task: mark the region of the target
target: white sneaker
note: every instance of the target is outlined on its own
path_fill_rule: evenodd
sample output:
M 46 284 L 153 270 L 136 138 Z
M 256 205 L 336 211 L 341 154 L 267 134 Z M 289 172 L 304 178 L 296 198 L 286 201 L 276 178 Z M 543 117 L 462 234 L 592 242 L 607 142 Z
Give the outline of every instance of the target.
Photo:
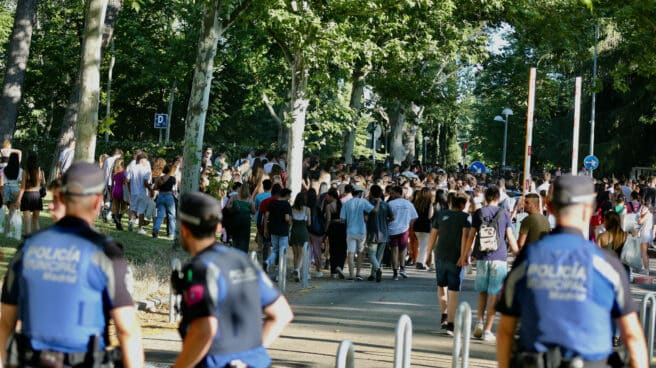
M 482 322 L 478 322 L 475 327 L 473 334 L 473 337 L 478 338 L 482 338 L 484 329 L 483 323 Z
M 483 336 L 483 341 L 490 342 L 495 342 L 496 340 L 496 338 L 494 334 L 490 331 L 484 331 Z
M 143 228 L 139 228 L 137 232 L 137 234 L 144 235 L 148 234 L 147 233 Z
M 315 272 L 310 275 L 315 278 L 319 278 L 323 277 L 323 273 L 320 271 L 316 272 Z

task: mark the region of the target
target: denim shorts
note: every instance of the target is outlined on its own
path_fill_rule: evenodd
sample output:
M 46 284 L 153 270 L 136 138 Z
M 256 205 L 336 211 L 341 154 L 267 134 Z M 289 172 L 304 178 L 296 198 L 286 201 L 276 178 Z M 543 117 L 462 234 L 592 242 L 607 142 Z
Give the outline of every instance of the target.
M 488 261 L 480 260 L 476 262 L 476 268 L 475 289 L 477 292 L 495 295 L 499 294 L 508 271 L 507 262 L 505 261 Z
M 436 258 L 435 262 L 436 274 L 437 287 L 447 287 L 449 291 L 461 291 L 461 286 L 464 275 L 462 268 L 453 263 L 442 261 Z

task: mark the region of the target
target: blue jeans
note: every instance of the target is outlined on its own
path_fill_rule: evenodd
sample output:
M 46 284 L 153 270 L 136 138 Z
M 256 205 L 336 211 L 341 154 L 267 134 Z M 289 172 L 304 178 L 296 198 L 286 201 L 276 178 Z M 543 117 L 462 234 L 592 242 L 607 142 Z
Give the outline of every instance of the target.
M 156 203 L 157 207 L 157 215 L 154 224 L 153 229 L 153 233 L 157 234 L 162 224 L 165 213 L 168 217 L 168 228 L 169 236 L 175 233 L 176 218 L 176 214 L 175 203 L 173 194 L 169 193 L 160 193 L 157 197 Z
M 386 243 L 368 243 L 368 251 L 369 259 L 371 263 L 371 275 L 373 276 L 376 270 L 380 268 L 382 260 L 386 246 Z
M 272 249 L 271 253 L 267 259 L 266 262 L 268 266 L 275 264 L 276 260 L 278 259 L 279 253 L 287 249 L 289 244 L 288 241 L 289 237 L 285 236 L 273 235 L 272 233 L 271 238 Z

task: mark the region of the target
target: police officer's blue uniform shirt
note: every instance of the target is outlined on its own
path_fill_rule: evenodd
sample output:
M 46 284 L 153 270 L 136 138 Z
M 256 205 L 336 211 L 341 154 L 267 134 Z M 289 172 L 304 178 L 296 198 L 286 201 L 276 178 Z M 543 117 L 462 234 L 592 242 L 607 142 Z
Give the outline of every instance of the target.
M 242 252 L 220 245 L 215 245 L 205 249 L 192 258 L 190 262 L 183 269 L 184 284 L 183 289 L 182 311 L 183 319 L 180 326 L 180 332 L 184 340 L 189 324 L 195 319 L 212 316 L 218 319 L 218 330 L 208 353 L 197 366 L 202 367 L 224 367 L 233 360 L 240 360 L 249 366 L 257 368 L 270 366 L 271 360 L 266 350 L 262 345 L 262 310 L 276 301 L 281 296 L 267 276 Z
M 500 313 L 519 318 L 519 350 L 525 352 L 544 352 L 551 347 L 560 346 L 566 358 L 578 356 L 586 360 L 605 360 L 612 352 L 612 319 L 637 311 L 630 292 L 626 273 L 617 257 L 600 249 L 593 243 L 583 238 L 577 229 L 559 227 L 552 234 L 523 248 L 505 282 L 497 308 Z
M 14 258 L 5 277 L 1 300 L 3 304 L 18 306 L 18 317 L 22 322 L 21 332 L 29 338 L 34 350 L 49 350 L 72 353 L 88 351 L 90 337 L 98 335 L 100 350 L 108 344 L 107 321 L 110 309 L 134 305 L 125 283 L 127 265 L 120 246 L 90 228 L 85 221 L 72 217 L 65 217 L 52 227 L 36 233 L 26 239 Z

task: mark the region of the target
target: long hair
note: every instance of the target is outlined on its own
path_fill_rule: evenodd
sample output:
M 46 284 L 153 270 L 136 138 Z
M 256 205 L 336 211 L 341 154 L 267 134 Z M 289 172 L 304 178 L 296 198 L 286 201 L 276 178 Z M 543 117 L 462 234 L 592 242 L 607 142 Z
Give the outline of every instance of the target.
M 422 188 L 418 193 L 417 191 L 413 203 L 418 213 L 422 213 L 428 210 L 432 204 L 432 194 L 429 188 Z
M 18 178 L 19 170 L 19 157 L 17 153 L 16 152 L 12 152 L 9 157 L 8 163 L 6 167 L 4 169 L 4 173 L 7 178 L 11 180 L 15 180 Z
M 121 158 L 117 158 L 114 164 L 113 170 L 113 174 L 115 174 L 119 172 L 124 170 L 124 160 Z
M 609 211 L 605 214 L 604 219 L 606 231 L 610 234 L 613 241 L 613 248 L 617 248 L 623 244 L 616 244 L 616 241 L 622 239 L 625 233 L 621 227 L 621 219 L 619 214 L 613 211 Z
M 313 188 L 311 188 L 307 191 L 306 196 L 306 204 L 309 208 L 313 209 L 317 206 L 318 202 L 318 198 L 316 190 Z
M 155 178 L 162 176 L 163 170 L 167 163 L 165 159 L 161 158 L 157 158 L 154 162 L 152 168 L 151 173 L 152 171 L 152 177 Z
M 304 192 L 299 192 L 295 198 L 292 208 L 298 211 L 301 211 L 306 204 L 306 196 Z
M 25 164 L 26 180 L 26 185 L 29 189 L 35 187 L 39 185 L 40 173 L 40 169 L 38 165 L 38 161 L 36 152 L 30 151 L 27 156 Z

